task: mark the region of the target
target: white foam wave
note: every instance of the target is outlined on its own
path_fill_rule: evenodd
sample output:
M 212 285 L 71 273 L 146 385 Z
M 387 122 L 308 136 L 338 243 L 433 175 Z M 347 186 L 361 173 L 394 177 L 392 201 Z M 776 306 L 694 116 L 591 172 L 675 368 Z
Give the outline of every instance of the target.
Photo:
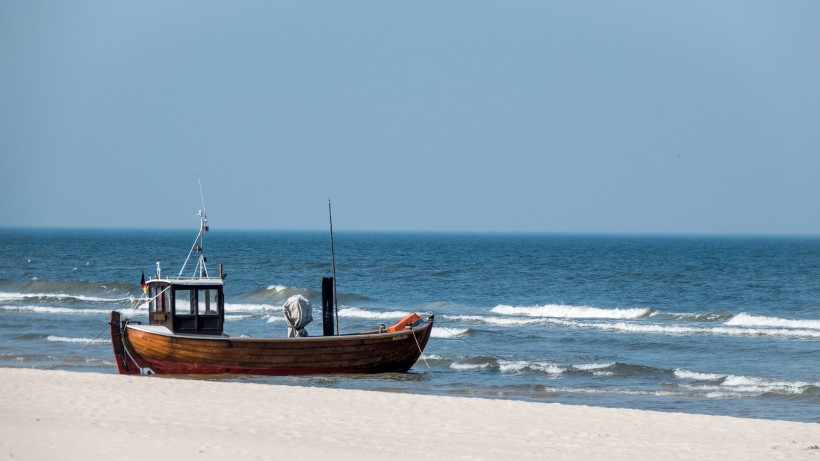
M 556 305 L 551 305 L 524 307 L 515 307 L 507 305 L 500 305 L 491 309 L 491 312 L 504 315 L 519 315 L 535 317 L 562 318 L 588 318 L 611 319 L 634 319 L 646 316 L 653 311 L 648 308 L 617 309 L 604 309 L 585 306 L 578 306 Z
M 626 389 L 598 388 L 571 388 L 547 387 L 547 390 L 555 392 L 562 392 L 584 394 L 602 394 L 625 395 L 639 395 L 673 397 L 678 396 L 685 397 L 692 396 L 692 393 L 660 390 L 648 390 Z
M 280 306 L 275 306 L 268 304 L 226 304 L 225 309 L 226 313 L 231 312 L 231 313 L 238 312 L 280 312 L 284 309 Z
M 717 382 L 714 384 L 680 385 L 684 388 L 697 390 L 709 393 L 714 393 L 716 397 L 725 394 L 759 395 L 766 393 L 791 394 L 803 394 L 810 386 L 819 387 L 820 382 L 774 380 L 765 378 L 713 373 L 703 373 L 680 369 L 675 369 L 674 374 L 677 378 L 694 381 L 704 381 Z
M 349 307 L 338 310 L 339 317 L 361 318 L 370 319 L 398 320 L 410 313 L 408 312 L 394 311 L 382 312 L 366 310 L 354 307 Z
M 590 328 L 608 331 L 617 331 L 631 333 L 667 334 L 674 335 L 711 334 L 737 336 L 770 336 L 820 339 L 820 331 L 814 330 L 775 329 L 759 328 L 723 327 L 706 328 L 702 327 L 672 326 L 653 324 L 641 324 L 621 322 L 596 324 L 596 323 L 566 321 L 564 324 L 568 326 Z
M 225 321 L 237 321 L 242 320 L 253 317 L 253 315 L 233 314 L 235 315 L 225 315 Z
M 81 343 L 88 344 L 92 343 L 109 344 L 112 342 L 106 339 L 102 339 L 98 338 L 97 340 L 85 338 L 73 338 L 51 335 L 46 338 L 47 341 L 58 342 Z
M 6 302 L 25 301 L 34 299 L 38 300 L 45 299 L 51 299 L 63 301 L 68 300 L 74 300 L 90 302 L 120 302 L 129 300 L 130 298 L 126 297 L 122 298 L 108 298 L 80 295 L 73 295 L 61 293 L 0 293 L 0 302 Z
M 432 354 L 428 355 L 426 354 L 422 354 L 422 358 L 429 360 L 444 360 L 444 357 L 441 356 L 436 354 Z
M 489 367 L 490 363 L 476 364 L 451 363 L 449 368 L 459 371 L 468 371 L 482 369 Z
M 801 394 L 810 386 L 820 386 L 820 382 L 813 383 L 801 381 L 783 381 L 771 380 L 764 378 L 728 375 L 722 383 L 722 386 L 728 387 L 736 391 L 759 393 L 765 393 L 770 392 L 792 394 Z
M 487 318 L 482 316 L 468 315 L 459 315 L 455 316 L 449 315 L 443 315 L 442 318 L 449 320 L 459 321 L 472 322 L 482 322 Z
M 578 323 L 579 326 L 591 327 L 603 330 L 630 332 L 647 333 L 678 334 L 705 333 L 710 330 L 706 328 L 675 326 L 670 326 L 650 324 L 639 324 L 620 322 L 615 323 L 599 324 Z
M 543 323 L 544 319 L 531 319 L 509 318 L 490 316 L 461 315 L 463 316 L 444 316 L 445 319 L 466 322 L 479 322 L 492 325 L 503 326 L 520 326 L 533 325 Z
M 523 315 L 527 318 L 472 315 L 444 315 L 444 319 L 458 322 L 477 323 L 506 327 L 528 326 L 548 323 L 578 328 L 590 328 L 607 331 L 675 335 L 705 334 L 735 336 L 768 336 L 813 339 L 820 339 L 820 321 L 808 320 L 790 320 L 767 317 L 758 317 L 747 314 L 739 314 L 729 321 L 715 326 L 700 326 L 685 324 L 644 323 L 643 318 L 652 318 L 652 315 L 645 315 L 651 310 L 647 309 L 606 310 L 591 308 L 582 308 L 567 306 L 559 306 L 566 309 L 581 309 L 565 317 L 545 317 L 548 306 L 528 308 L 524 307 L 497 306 L 490 311 L 500 314 L 509 315 Z M 598 315 L 600 319 L 623 316 L 625 320 L 642 319 L 635 322 L 585 322 L 573 319 L 572 315 L 578 317 Z M 695 317 L 700 320 L 706 318 L 701 314 L 679 314 L 685 317 Z M 709 314 L 709 320 L 717 320 L 719 316 Z M 551 311 L 553 315 L 560 311 Z
M 465 328 L 446 328 L 448 329 L 440 328 L 434 328 L 431 332 L 431 337 L 434 338 L 445 339 L 449 339 L 466 334 L 470 330 Z
M 574 369 L 585 371 L 599 370 L 612 367 L 616 364 L 613 362 L 609 363 L 599 364 L 596 363 L 586 364 L 573 365 Z
M 39 306 L 0 306 L 0 310 L 12 312 L 23 312 L 45 314 L 85 315 L 93 315 L 106 314 L 110 313 L 110 309 L 79 309 L 59 307 Z
M 283 292 L 289 288 L 289 287 L 282 285 L 271 285 L 267 287 L 267 290 L 273 291 L 278 294 Z
M 657 311 L 653 311 L 649 316 L 650 318 L 660 316 L 669 317 L 681 320 L 699 321 L 714 322 L 726 318 L 726 314 L 712 313 L 664 313 Z
M 266 315 L 268 316 L 263 316 L 267 323 L 279 323 L 284 322 L 287 320 L 282 316 Z
M 748 328 L 721 328 L 707 329 L 711 332 L 719 334 L 746 336 L 769 336 L 790 337 L 803 338 L 820 339 L 820 330 L 772 329 Z
M 675 369 L 674 374 L 677 378 L 682 379 L 694 380 L 701 381 L 713 381 L 722 380 L 728 376 L 724 374 L 704 373 L 694 372 L 682 369 Z
M 701 392 L 707 397 L 715 398 L 728 397 L 741 397 L 758 396 L 764 394 L 799 395 L 804 393 L 811 387 L 819 387 L 820 383 L 813 383 L 797 381 L 794 382 L 769 380 L 764 378 L 739 376 L 728 375 L 720 384 L 704 385 L 688 385 L 686 384 L 679 386 L 685 389 L 694 390 Z
M 767 327 L 782 328 L 805 329 L 815 329 L 820 330 L 820 320 L 795 320 L 772 317 L 756 316 L 746 313 L 740 313 L 725 323 L 725 325 L 731 326 L 754 327 Z
M 510 372 L 514 373 L 526 371 L 538 371 L 553 375 L 559 375 L 565 372 L 566 369 L 553 363 L 525 361 L 511 361 L 501 360 L 498 362 L 501 372 Z

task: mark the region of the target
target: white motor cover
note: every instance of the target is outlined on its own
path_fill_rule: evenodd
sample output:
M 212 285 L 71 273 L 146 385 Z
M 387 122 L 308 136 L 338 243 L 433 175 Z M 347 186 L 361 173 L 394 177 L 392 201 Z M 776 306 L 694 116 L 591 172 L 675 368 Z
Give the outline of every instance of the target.
M 305 337 L 309 334 L 304 328 L 313 321 L 312 314 L 312 309 L 309 300 L 300 295 L 293 295 L 284 303 L 284 314 L 288 325 L 288 337 Z

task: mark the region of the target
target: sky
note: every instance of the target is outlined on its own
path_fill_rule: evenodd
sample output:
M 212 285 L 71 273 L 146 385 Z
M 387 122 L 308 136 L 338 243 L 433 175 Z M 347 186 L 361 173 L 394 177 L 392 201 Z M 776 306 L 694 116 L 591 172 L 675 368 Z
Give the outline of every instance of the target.
M 700 1 L 312 1 L 53 1 L 3 0 L 0 13 L 0 227 L 154 228 L 197 229 L 201 179 L 206 210 L 213 229 L 323 230 L 328 227 L 327 200 L 332 199 L 334 229 L 350 231 L 820 235 L 820 1 Z

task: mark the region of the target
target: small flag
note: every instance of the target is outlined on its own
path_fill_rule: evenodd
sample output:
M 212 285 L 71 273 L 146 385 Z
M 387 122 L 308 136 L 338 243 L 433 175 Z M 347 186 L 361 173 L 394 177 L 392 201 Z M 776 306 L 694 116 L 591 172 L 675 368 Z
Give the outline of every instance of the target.
M 144 275 L 144 271 L 143 270 L 141 277 L 140 285 L 145 295 L 146 293 L 147 295 L 147 287 Z

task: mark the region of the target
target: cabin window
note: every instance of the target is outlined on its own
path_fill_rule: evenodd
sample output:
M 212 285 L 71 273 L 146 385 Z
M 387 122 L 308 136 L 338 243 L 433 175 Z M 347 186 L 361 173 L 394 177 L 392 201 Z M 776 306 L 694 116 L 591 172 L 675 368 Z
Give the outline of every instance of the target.
M 149 304 L 149 312 L 155 312 L 156 310 L 155 294 L 156 289 L 152 286 L 148 288 Z
M 170 304 L 169 301 L 168 286 L 150 286 L 148 291 L 149 303 L 149 312 L 168 312 Z
M 177 315 L 193 314 L 191 307 L 192 305 L 191 300 L 195 292 L 188 290 L 184 290 L 177 289 L 175 292 L 175 310 Z
M 168 293 L 168 287 L 159 287 L 160 289 L 155 299 L 156 303 L 156 312 L 167 312 L 169 308 Z
M 216 290 L 199 290 L 198 297 L 199 302 L 200 314 L 207 315 L 217 315 L 216 302 Z
M 218 289 L 185 290 L 176 289 L 176 315 L 217 315 L 217 297 Z

